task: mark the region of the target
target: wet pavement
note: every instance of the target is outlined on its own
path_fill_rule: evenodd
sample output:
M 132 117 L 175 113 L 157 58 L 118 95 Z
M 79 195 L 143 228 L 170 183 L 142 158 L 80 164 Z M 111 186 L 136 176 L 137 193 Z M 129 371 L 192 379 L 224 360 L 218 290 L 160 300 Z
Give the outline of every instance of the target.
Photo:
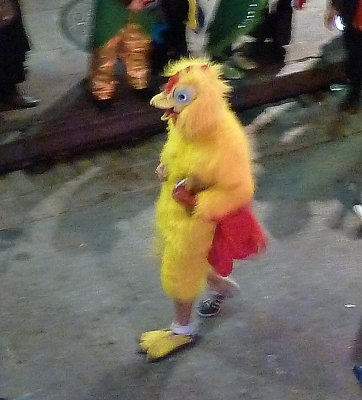
M 45 172 L 17 171 L 0 178 L 0 361 L 0 396 L 31 400 L 133 399 L 164 400 L 195 399 L 222 400 L 325 400 L 360 400 L 361 390 L 352 371 L 354 363 L 362 361 L 361 282 L 361 241 L 355 238 L 360 223 L 350 210 L 361 185 L 362 167 L 362 143 L 360 117 L 344 118 L 341 124 L 346 135 L 342 138 L 327 136 L 326 131 L 336 131 L 336 120 L 322 108 L 335 100 L 328 98 L 322 105 L 301 99 L 249 111 L 240 116 L 255 141 L 257 186 L 255 209 L 269 235 L 270 245 L 268 252 L 260 258 L 235 266 L 234 277 L 241 285 L 241 295 L 229 301 L 216 319 L 201 321 L 201 341 L 193 348 L 157 364 L 149 364 L 137 351 L 137 338 L 141 331 L 168 326 L 172 313 L 171 302 L 163 295 L 159 281 L 158 264 L 152 254 L 154 204 L 159 188 L 154 172 L 165 135 L 157 135 L 135 145 L 91 154 L 65 163 L 58 163 Z M 304 134 L 316 139 L 305 149 L 298 142 Z

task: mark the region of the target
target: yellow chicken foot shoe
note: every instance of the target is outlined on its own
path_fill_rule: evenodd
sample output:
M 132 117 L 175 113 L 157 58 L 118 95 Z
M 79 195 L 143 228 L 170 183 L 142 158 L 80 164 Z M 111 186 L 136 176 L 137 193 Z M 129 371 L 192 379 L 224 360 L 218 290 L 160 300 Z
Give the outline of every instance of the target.
M 185 348 L 194 344 L 196 337 L 195 335 L 189 335 L 175 334 L 170 331 L 172 333 L 169 335 L 160 336 L 152 342 L 148 348 L 147 353 L 147 360 L 152 362 L 160 360 L 175 352 Z
M 198 336 L 198 328 L 197 323 L 193 322 L 186 325 L 180 325 L 174 322 L 173 321 L 169 329 L 157 330 L 145 332 L 140 337 L 139 344 L 141 353 L 146 353 L 148 361 L 158 361 L 175 352 L 191 345 L 194 344 Z
M 153 342 L 165 337 L 167 337 L 173 334 L 173 332 L 169 329 L 164 329 L 162 330 L 155 330 L 142 333 L 139 340 L 139 347 L 140 345 L 139 352 L 142 353 L 146 353 Z

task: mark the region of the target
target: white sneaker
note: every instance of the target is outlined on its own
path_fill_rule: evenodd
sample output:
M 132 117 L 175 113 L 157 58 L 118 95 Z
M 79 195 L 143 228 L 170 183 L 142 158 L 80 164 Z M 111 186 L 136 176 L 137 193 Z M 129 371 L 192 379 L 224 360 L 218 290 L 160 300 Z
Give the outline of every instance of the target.
M 362 204 L 358 205 L 355 205 L 353 208 L 353 210 L 358 217 L 362 220 Z

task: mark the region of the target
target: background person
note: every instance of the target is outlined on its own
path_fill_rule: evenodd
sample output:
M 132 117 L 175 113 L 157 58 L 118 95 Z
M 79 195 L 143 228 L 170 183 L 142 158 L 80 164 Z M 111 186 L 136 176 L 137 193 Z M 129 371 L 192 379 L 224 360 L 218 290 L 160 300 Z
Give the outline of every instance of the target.
M 334 19 L 339 14 L 342 18 L 343 22 L 346 27 L 343 33 L 345 48 L 347 53 L 346 66 L 346 73 L 350 86 L 346 97 L 340 106 L 340 110 L 349 113 L 356 113 L 360 110 L 361 96 L 362 70 L 362 0 L 327 0 L 327 5 L 325 15 L 325 25 L 330 29 L 332 28 Z
M 24 27 L 19 2 L 16 0 L 7 0 L 1 5 L 0 12 L 0 103 L 11 108 L 28 108 L 38 105 L 39 100 L 29 96 L 22 95 L 19 91 L 17 85 L 25 80 L 26 76 L 26 70 L 25 66 L 26 54 L 30 49 L 29 42 Z

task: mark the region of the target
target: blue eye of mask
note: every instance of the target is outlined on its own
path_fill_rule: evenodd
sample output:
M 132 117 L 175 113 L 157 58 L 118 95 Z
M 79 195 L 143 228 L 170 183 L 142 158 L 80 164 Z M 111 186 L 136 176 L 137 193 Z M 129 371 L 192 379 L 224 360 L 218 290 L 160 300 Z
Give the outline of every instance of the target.
M 185 105 L 190 103 L 192 99 L 192 93 L 187 89 L 176 89 L 173 96 L 176 102 L 177 102 L 180 104 Z

